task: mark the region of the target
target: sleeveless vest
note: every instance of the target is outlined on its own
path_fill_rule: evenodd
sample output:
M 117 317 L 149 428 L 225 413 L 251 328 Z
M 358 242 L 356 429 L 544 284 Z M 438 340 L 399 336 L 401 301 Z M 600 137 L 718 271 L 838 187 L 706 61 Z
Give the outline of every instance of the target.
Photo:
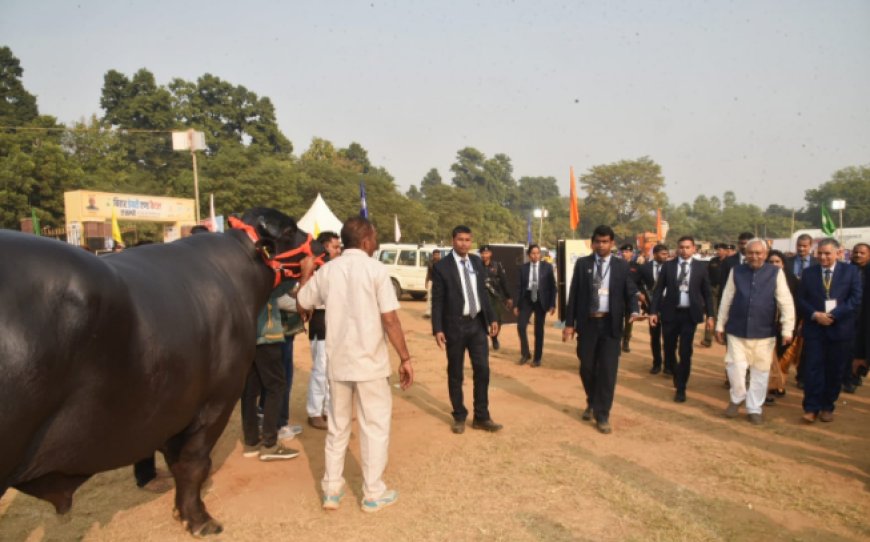
M 735 294 L 730 308 L 728 321 L 725 327 L 726 333 L 738 337 L 752 339 L 776 337 L 776 315 L 777 309 L 775 295 L 777 279 L 779 268 L 766 262 L 760 269 L 754 270 L 747 265 L 738 265 L 731 271 L 735 285 Z

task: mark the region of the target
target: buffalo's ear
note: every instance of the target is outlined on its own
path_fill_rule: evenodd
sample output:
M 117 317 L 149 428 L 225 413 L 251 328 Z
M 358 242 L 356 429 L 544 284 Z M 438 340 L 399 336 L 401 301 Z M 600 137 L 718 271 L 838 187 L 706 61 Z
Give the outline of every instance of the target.
M 255 222 L 257 232 L 261 238 L 275 239 L 279 237 L 278 229 L 272 224 L 269 223 L 265 216 L 259 215 Z

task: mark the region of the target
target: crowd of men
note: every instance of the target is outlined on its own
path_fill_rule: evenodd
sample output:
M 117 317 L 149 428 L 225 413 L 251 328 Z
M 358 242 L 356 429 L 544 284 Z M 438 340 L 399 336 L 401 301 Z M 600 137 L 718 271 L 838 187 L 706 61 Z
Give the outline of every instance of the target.
M 620 354 L 629 351 L 632 323 L 647 318 L 650 334 L 651 375 L 663 374 L 673 380 L 675 403 L 687 402 L 696 329 L 703 323 L 703 346 L 710 346 L 713 339 L 727 347 L 723 365 L 730 394 L 723 415 L 736 418 L 743 407 L 751 424 L 763 424 L 763 407 L 785 393 L 785 377 L 790 366 L 797 366 L 797 383 L 803 390 L 803 421 L 832 422 L 840 391 L 854 392 L 867 370 L 866 357 L 870 340 L 870 295 L 865 295 L 870 246 L 861 243 L 852 249 L 852 262 L 844 261 L 836 239 L 822 239 L 812 253 L 812 237 L 800 236 L 793 257 L 769 249 L 766 242 L 747 233 L 739 236 L 737 245 L 716 244 L 717 255 L 708 262 L 697 258 L 695 238 L 686 235 L 677 240 L 675 256 L 666 244 L 655 245 L 647 259 L 625 244 L 616 251 L 614 230 L 599 225 L 590 237 L 592 253 L 575 261 L 566 300 L 563 341 L 575 340 L 581 382 L 587 398 L 581 419 L 592 421 L 601 433 L 611 434 L 610 413 L 614 400 Z M 328 252 L 328 262 L 315 271 L 312 261 L 303 261 L 302 276 L 293 291 L 279 286 L 260 315 L 257 354 L 242 397 L 243 455 L 266 461 L 295 458 L 299 452 L 286 446 L 302 429 L 289 424 L 288 398 L 292 379 L 292 339 L 308 320 L 313 365 L 308 388 L 307 413 L 310 427 L 326 430 L 322 507 L 337 510 L 345 494 L 344 463 L 355 409 L 360 431 L 364 511 L 373 512 L 395 503 L 399 494 L 383 482 L 390 433 L 391 401 L 388 343 L 399 353 L 399 386 L 406 390 L 413 382 L 413 368 L 397 313 L 400 307 L 385 267 L 372 257 L 378 245 L 376 228 L 365 218 L 354 217 L 345 223 L 339 235 L 327 231 L 318 238 Z M 483 244 L 475 255 L 472 229 L 459 225 L 452 230 L 452 250 L 434 256 L 426 280 L 429 293 L 426 311 L 437 347 L 445 352 L 453 434 L 463 434 L 470 414 L 472 429 L 495 433 L 504 427 L 492 419 L 489 406 L 489 349 L 499 350 L 499 331 L 508 310 L 518 318 L 519 365 L 542 366 L 546 317 L 555 313 L 557 298 L 555 272 L 534 243 L 525 251 L 529 260 L 517 269 L 518 287 L 511 291 L 503 263 L 493 260 L 491 247 Z M 463 389 L 466 352 L 472 366 L 472 412 L 467 409 Z M 526 330 L 534 317 L 534 345 L 531 349 Z

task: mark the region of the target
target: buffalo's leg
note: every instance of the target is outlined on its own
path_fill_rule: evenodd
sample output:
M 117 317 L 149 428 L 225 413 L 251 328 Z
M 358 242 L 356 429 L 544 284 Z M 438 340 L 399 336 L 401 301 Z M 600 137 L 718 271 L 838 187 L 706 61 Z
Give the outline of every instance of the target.
M 228 408 L 224 405 L 224 411 L 209 415 L 213 407 L 205 406 L 198 420 L 184 432 L 170 439 L 166 446 L 165 457 L 176 483 L 176 508 L 177 516 L 191 533 L 197 536 L 213 535 L 222 532 L 222 526 L 209 515 L 201 498 L 202 487 L 209 474 L 211 463 L 210 454 L 217 440 L 224 429 L 232 409 L 232 405 Z M 211 423 L 202 423 L 203 419 L 210 419 Z

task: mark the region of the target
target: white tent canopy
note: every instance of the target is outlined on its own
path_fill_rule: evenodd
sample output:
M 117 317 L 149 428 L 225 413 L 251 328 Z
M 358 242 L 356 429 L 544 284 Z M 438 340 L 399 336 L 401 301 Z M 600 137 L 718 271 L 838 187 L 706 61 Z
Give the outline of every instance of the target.
M 332 231 L 339 235 L 343 224 L 333 213 L 319 193 L 312 205 L 302 218 L 297 221 L 298 227 L 316 237 L 320 233 L 326 231 Z

